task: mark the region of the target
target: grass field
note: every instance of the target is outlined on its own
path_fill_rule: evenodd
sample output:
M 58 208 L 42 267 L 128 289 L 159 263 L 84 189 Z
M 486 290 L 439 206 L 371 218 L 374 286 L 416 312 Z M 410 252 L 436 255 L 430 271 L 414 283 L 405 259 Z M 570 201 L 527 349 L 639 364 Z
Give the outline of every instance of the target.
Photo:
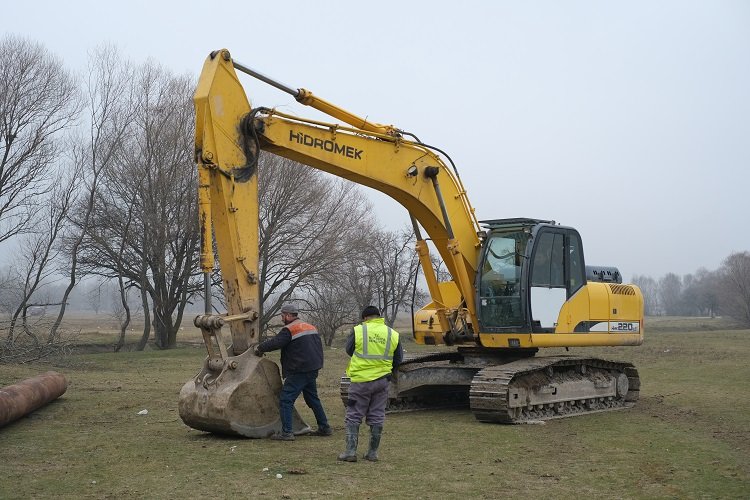
M 546 422 L 542 425 L 501 426 L 478 423 L 466 409 L 388 415 L 379 462 L 337 463 L 336 456 L 343 448 L 343 406 L 338 397 L 338 380 L 348 359 L 341 349 L 326 349 L 326 366 L 320 376 L 320 393 L 336 434 L 330 438 L 302 437 L 293 442 L 225 438 L 186 428 L 176 412 L 179 388 L 198 371 L 205 352 L 199 343 L 168 351 L 76 354 L 53 362 L 25 365 L 0 365 L 0 387 L 52 369 L 65 374 L 70 384 L 65 396 L 0 430 L 0 498 L 236 498 L 564 498 L 750 498 L 750 330 L 723 330 L 715 320 L 647 321 L 647 342 L 636 348 L 578 349 L 574 353 L 631 361 L 639 368 L 642 381 L 641 399 L 633 409 Z M 107 345 L 115 336 L 104 327 L 93 327 L 80 333 L 79 342 Z M 309 422 L 314 418 L 300 400 L 298 410 Z M 184 332 L 183 339 L 195 340 L 194 332 Z M 136 415 L 145 408 L 149 415 Z

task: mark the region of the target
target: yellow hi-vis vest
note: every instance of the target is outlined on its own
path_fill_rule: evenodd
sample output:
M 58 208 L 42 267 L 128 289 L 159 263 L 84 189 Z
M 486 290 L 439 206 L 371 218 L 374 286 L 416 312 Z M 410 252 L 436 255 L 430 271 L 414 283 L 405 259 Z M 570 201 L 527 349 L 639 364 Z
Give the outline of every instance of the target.
M 393 356 L 399 343 L 399 333 L 386 325 L 384 318 L 375 318 L 355 327 L 354 332 L 355 348 L 346 372 L 353 383 L 372 381 L 389 374 L 392 370 Z

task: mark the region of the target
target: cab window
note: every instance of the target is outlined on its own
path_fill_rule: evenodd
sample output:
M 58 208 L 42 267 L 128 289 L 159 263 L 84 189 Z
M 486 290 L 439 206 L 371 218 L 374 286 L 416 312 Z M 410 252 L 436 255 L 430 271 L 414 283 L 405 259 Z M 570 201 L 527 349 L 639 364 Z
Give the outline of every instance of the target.
M 479 290 L 481 318 L 484 327 L 503 327 L 518 326 L 523 324 L 520 279 L 528 234 L 522 231 L 492 234 L 486 243 L 482 261 L 481 276 L 479 283 Z
M 579 235 L 571 232 L 568 236 L 568 252 L 569 264 L 568 293 L 570 297 L 580 288 L 586 283 L 585 273 L 585 267 L 583 263 L 583 253 L 582 244 Z
M 531 285 L 552 288 L 565 287 L 564 270 L 565 270 L 564 251 L 564 236 L 560 233 L 545 232 L 540 235 L 534 254 L 532 269 Z
M 585 267 L 583 263 L 583 254 L 581 240 L 577 233 L 572 231 L 544 231 L 539 235 L 532 259 L 531 282 L 531 287 L 566 288 L 568 298 L 577 291 L 585 282 Z

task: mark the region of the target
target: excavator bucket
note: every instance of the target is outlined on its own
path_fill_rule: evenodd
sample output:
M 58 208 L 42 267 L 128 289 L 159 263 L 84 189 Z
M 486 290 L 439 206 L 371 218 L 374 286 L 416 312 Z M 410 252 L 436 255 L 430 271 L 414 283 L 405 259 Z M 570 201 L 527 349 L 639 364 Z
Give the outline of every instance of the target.
M 241 436 L 252 438 L 265 438 L 282 430 L 279 407 L 279 398 L 282 382 L 277 365 L 268 359 L 255 356 L 251 349 L 238 356 L 230 356 L 223 359 L 214 359 L 207 357 L 202 369 L 194 379 L 188 381 L 180 391 L 179 402 L 179 414 L 186 425 L 196 429 L 221 434 Z M 293 433 L 298 435 L 308 433 L 312 430 L 294 409 L 293 416 Z

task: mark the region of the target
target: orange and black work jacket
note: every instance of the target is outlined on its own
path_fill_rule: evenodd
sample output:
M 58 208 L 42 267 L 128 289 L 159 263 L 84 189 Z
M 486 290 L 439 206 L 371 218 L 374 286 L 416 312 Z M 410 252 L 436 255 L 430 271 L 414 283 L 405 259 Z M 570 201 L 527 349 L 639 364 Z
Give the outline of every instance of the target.
M 323 350 L 321 338 L 316 328 L 312 325 L 297 319 L 281 329 L 277 335 L 259 344 L 257 348 L 262 352 L 267 352 L 281 349 L 281 356 L 282 376 L 286 378 L 289 374 L 314 371 L 320 370 L 323 366 Z

